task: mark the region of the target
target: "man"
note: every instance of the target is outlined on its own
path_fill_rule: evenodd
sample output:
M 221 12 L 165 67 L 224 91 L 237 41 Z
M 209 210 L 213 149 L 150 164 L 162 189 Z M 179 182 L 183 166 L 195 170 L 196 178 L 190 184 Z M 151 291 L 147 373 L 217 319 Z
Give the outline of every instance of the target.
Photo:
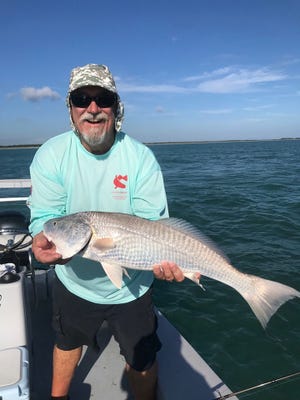
M 48 219 L 80 211 L 111 211 L 132 214 L 153 220 L 168 217 L 167 201 L 160 168 L 152 152 L 145 146 L 121 132 L 124 109 L 109 69 L 103 65 L 89 64 L 72 70 L 67 98 L 72 130 L 49 140 L 37 152 L 31 165 L 32 193 L 30 201 L 31 215 L 31 231 L 34 237 L 32 246 L 36 259 L 43 263 L 56 264 L 56 276 L 53 291 L 53 324 L 56 334 L 56 342 L 53 355 L 52 399 L 68 399 L 69 387 L 76 367 L 81 357 L 82 345 L 96 345 L 97 332 L 104 320 L 106 320 L 120 346 L 120 350 L 126 361 L 126 369 L 133 394 L 136 400 L 156 400 L 157 370 L 156 353 L 161 347 L 156 331 L 156 319 L 153 309 L 151 294 L 153 274 L 145 271 L 131 271 L 130 278 L 125 277 L 122 289 L 116 289 L 98 264 L 78 257 L 65 261 L 43 234 L 43 225 Z M 155 278 L 180 281 L 184 278 L 179 266 L 165 261 L 153 268 Z

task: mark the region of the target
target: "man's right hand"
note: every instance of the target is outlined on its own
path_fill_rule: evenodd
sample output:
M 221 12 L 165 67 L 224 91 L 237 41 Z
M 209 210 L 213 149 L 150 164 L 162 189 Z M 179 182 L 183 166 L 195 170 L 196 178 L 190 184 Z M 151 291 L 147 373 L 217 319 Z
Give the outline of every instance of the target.
M 68 259 L 62 259 L 62 255 L 56 252 L 56 248 L 54 243 L 50 242 L 42 232 L 39 232 L 33 239 L 32 246 L 32 250 L 37 261 L 38 261 L 44 264 L 64 264 L 70 260 Z

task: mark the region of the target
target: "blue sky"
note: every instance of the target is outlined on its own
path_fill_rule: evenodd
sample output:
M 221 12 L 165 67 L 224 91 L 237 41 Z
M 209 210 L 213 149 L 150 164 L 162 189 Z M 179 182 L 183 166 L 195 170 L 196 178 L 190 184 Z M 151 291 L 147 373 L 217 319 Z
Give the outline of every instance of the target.
M 300 136 L 300 0 L 294 0 L 160 0 L 70 1 L 2 0 L 0 14 L 1 48 L 0 81 L 0 144 L 41 143 L 48 138 L 70 129 L 65 101 L 70 71 L 73 67 L 90 63 L 107 64 L 115 76 L 120 95 L 125 105 L 124 131 L 142 141 L 226 140 L 241 139 L 263 139 Z

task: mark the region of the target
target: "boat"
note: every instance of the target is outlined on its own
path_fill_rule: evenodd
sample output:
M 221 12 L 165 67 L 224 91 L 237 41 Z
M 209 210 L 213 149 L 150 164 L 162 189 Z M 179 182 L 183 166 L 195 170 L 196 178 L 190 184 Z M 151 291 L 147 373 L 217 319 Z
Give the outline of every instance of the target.
M 54 340 L 51 324 L 51 288 L 55 272 L 55 266 L 43 266 L 34 261 L 31 251 L 31 238 L 28 231 L 28 221 L 25 215 L 14 208 L 15 202 L 24 202 L 24 208 L 29 194 L 21 196 L 5 196 L 0 199 L 1 205 L 6 205 L 0 212 L 0 265 L 3 271 L 0 280 L 0 400 L 48 400 L 51 384 L 52 349 Z M 192 400 L 204 400 L 225 399 L 231 391 L 222 380 L 161 312 L 157 309 L 158 323 L 158 333 L 163 346 L 158 354 L 159 370 L 158 400 L 181 400 L 185 398 Z M 108 326 L 104 324 L 101 329 L 98 340 L 99 348 L 85 347 L 71 386 L 70 395 L 72 400 L 103 399 L 108 400 L 133 400 L 124 372 L 124 361 L 119 352 L 118 345 L 110 333 Z M 30 190 L 30 179 L 8 179 L 0 181 L 0 189 L 19 190 Z M 236 396 L 230 394 L 230 399 L 237 400 Z

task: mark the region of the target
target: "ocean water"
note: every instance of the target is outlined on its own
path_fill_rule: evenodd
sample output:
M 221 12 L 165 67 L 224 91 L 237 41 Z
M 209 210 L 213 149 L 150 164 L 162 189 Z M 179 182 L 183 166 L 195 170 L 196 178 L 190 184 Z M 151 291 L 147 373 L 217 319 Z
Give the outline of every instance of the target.
M 188 220 L 215 241 L 239 270 L 284 283 L 300 290 L 300 141 L 280 141 L 239 142 L 157 145 L 151 146 L 162 167 L 169 203 L 170 215 Z M 294 299 L 283 305 L 271 320 L 266 330 L 263 330 L 247 304 L 237 292 L 221 283 L 202 277 L 204 291 L 188 280 L 181 283 L 169 283 L 156 280 L 154 294 L 156 304 L 232 390 L 236 391 L 300 371 L 300 299 Z M 28 168 L 36 149 L 0 150 L 0 178 L 29 178 Z M 300 400 L 300 378 L 267 386 L 263 389 L 253 391 L 238 397 L 254 400 Z

